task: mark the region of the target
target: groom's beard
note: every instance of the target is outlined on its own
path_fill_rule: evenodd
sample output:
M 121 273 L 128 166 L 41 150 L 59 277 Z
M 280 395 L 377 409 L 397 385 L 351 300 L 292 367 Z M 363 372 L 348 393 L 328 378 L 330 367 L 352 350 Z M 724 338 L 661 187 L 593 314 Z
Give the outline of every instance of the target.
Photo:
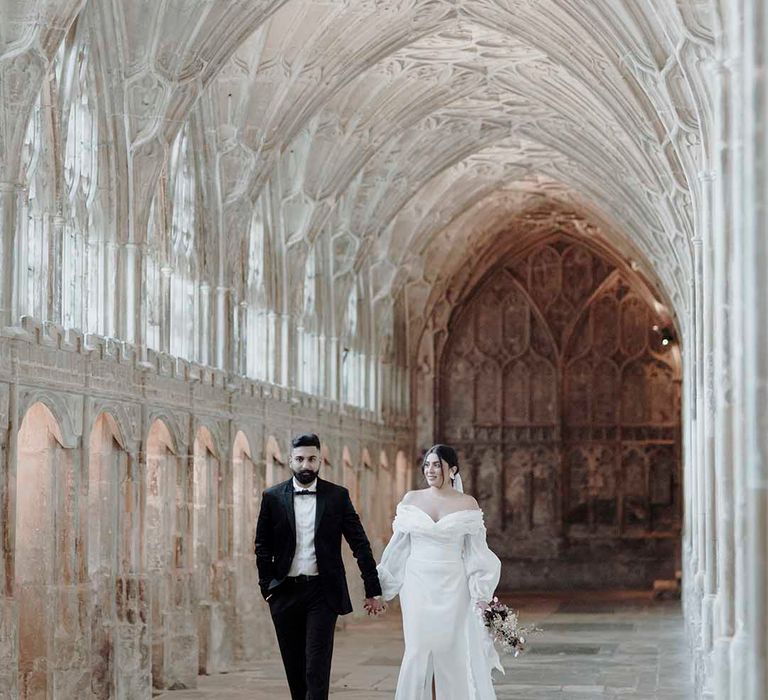
M 317 477 L 317 473 L 311 470 L 304 469 L 293 473 L 298 482 L 304 485 L 308 485 L 312 483 Z

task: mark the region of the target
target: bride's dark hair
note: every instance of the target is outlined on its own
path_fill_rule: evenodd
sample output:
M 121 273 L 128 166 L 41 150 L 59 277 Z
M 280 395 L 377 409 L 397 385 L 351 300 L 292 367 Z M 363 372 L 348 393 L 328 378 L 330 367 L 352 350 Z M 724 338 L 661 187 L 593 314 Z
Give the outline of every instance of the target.
M 425 453 L 422 465 L 422 472 L 424 472 L 427 463 L 427 459 L 430 454 L 436 454 L 440 460 L 446 462 L 450 468 L 455 467 L 457 474 L 459 470 L 459 464 L 458 455 L 455 449 L 445 444 L 435 444 Z M 451 476 L 451 480 L 453 481 L 454 476 Z

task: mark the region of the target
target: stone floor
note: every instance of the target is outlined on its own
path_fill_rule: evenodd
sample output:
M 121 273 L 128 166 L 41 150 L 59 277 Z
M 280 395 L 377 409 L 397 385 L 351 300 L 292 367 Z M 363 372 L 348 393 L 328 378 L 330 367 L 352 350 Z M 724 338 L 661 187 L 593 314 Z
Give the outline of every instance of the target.
M 505 597 L 505 602 L 520 609 L 522 622 L 535 622 L 545 630 L 533 639 L 526 653 L 516 659 L 508 656 L 503 659 L 507 674 L 496 679 L 497 699 L 580 699 L 600 698 L 681 700 L 693 698 L 690 669 L 679 602 L 653 602 L 646 593 L 625 593 L 576 594 L 568 596 L 513 595 Z M 393 612 L 383 619 L 354 621 L 336 637 L 331 697 L 341 700 L 382 700 L 393 697 L 402 647 L 399 613 Z M 263 663 L 253 670 L 201 678 L 198 690 L 169 692 L 161 695 L 162 700 L 274 700 L 289 698 L 280 661 L 278 657 Z

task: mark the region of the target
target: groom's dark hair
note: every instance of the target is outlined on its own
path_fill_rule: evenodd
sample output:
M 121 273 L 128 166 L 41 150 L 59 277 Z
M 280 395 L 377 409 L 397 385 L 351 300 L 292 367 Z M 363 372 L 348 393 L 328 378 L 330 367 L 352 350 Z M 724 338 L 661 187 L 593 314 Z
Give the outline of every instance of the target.
M 316 447 L 319 451 L 321 448 L 320 438 L 315 433 L 304 433 L 306 434 L 301 434 L 294 437 L 291 442 L 292 448 L 305 447 Z

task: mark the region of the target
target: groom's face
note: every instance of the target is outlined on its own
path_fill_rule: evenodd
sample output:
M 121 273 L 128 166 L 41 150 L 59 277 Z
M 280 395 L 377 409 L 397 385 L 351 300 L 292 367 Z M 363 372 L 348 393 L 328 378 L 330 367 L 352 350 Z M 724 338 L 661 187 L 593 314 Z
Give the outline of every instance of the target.
M 314 445 L 292 448 L 290 467 L 298 482 L 306 485 L 311 484 L 317 477 L 321 462 L 321 457 L 320 452 Z

